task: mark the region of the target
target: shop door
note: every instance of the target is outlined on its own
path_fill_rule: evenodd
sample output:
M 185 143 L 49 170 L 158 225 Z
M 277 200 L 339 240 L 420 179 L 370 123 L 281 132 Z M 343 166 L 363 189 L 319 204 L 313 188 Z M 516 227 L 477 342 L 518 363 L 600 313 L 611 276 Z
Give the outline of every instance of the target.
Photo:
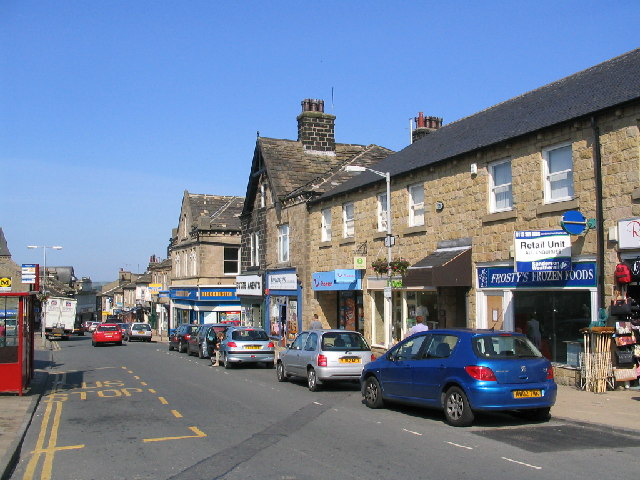
M 502 294 L 494 295 L 490 294 L 486 296 L 486 310 L 487 328 L 495 330 L 500 330 L 504 329 L 504 321 L 503 298 Z

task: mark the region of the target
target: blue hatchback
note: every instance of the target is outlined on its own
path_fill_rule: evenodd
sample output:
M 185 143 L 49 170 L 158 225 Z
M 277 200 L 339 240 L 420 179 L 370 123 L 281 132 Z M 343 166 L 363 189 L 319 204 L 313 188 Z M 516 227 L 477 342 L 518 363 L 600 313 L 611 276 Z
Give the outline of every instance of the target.
M 384 355 L 365 366 L 361 376 L 361 390 L 367 406 L 371 408 L 381 408 L 386 401 L 391 401 L 443 409 L 447 423 L 456 426 L 469 426 L 473 421 L 475 411 L 515 411 L 525 418 L 540 421 L 549 420 L 550 408 L 554 405 L 557 392 L 552 365 L 523 334 L 488 330 L 448 329 L 420 332 L 397 344 Z

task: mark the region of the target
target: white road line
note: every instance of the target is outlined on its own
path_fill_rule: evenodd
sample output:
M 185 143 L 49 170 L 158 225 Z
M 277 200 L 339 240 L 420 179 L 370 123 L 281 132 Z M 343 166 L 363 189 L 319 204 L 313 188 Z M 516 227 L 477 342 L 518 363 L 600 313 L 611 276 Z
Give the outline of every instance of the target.
M 504 460 L 521 465 L 538 470 L 541 470 L 542 468 L 543 467 L 536 466 L 522 462 L 507 458 L 508 457 L 500 457 Z
M 419 436 L 422 436 L 423 434 L 413 431 L 409 430 L 403 428 L 403 431 Z
M 462 445 L 451 442 L 446 442 L 446 443 L 456 447 L 462 448 L 470 450 L 474 449 L 471 447 Z
M 312 402 L 317 405 L 324 405 L 321 403 L 316 401 Z

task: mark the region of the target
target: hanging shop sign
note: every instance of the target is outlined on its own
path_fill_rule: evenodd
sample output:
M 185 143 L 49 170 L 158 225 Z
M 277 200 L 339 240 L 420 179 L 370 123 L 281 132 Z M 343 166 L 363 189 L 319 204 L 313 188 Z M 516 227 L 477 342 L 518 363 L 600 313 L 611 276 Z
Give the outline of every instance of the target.
M 312 289 L 315 291 L 362 290 L 362 282 L 360 277 L 355 270 L 333 270 L 335 271 L 323 272 L 314 272 L 312 275 Z M 345 275 L 337 272 L 353 272 L 354 275 L 349 274 Z M 349 282 L 345 281 L 347 279 L 352 279 Z M 342 281 L 338 282 L 338 278 L 342 279 Z
M 366 270 L 367 266 L 367 264 L 366 257 L 362 256 L 357 256 L 355 257 L 354 258 L 354 269 L 365 270 Z
M 37 264 L 22 264 L 21 269 L 22 279 L 22 283 L 27 284 L 36 284 L 37 268 Z
M 160 291 L 162 288 L 162 284 L 159 284 L 155 283 L 153 284 L 149 284 L 148 286 L 148 290 L 151 295 L 158 295 Z
M 570 235 L 562 230 L 554 230 L 550 231 L 518 231 L 514 232 L 514 251 L 516 272 L 543 272 L 566 271 L 571 270 L 571 244 Z
M 618 221 L 618 245 L 620 249 L 640 249 L 640 218 L 632 218 Z
M 236 295 L 253 296 L 262 296 L 262 277 L 258 275 L 248 275 L 246 276 L 240 276 L 236 277 Z
M 571 270 L 565 271 L 537 272 L 522 272 L 514 271 L 513 267 L 477 267 L 477 280 L 478 288 L 537 288 L 596 287 L 596 262 L 591 262 L 573 263 Z
M 267 288 L 271 290 L 297 290 L 297 275 L 294 273 L 272 273 L 267 275 Z

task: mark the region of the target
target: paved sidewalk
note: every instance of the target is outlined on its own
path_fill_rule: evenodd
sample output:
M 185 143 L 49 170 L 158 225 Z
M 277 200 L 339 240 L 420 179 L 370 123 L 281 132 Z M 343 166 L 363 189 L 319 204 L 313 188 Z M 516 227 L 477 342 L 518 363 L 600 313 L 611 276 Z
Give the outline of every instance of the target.
M 570 386 L 559 385 L 557 401 L 552 410 L 553 419 L 603 426 L 616 430 L 624 430 L 632 434 L 640 436 L 640 389 L 617 390 L 599 394 L 582 391 Z M 48 376 L 47 370 L 43 368 L 36 371 L 30 388 L 23 396 L 0 394 L 0 480 L 8 479 L 19 458 L 21 445 L 41 396 L 45 389 Z M 156 337 L 153 339 L 159 343 L 167 343 L 166 337 Z M 41 343 L 36 340 L 36 347 L 41 350 Z

